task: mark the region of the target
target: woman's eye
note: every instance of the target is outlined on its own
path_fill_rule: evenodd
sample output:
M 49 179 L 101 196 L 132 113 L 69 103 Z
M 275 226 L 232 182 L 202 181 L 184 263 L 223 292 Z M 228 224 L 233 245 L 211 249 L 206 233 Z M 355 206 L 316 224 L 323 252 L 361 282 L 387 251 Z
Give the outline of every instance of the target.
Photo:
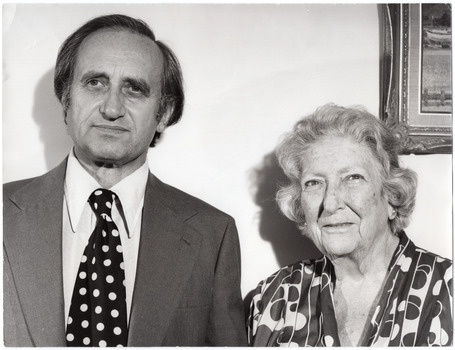
M 364 177 L 362 175 L 358 174 L 354 174 L 347 176 L 347 180 L 352 182 L 356 182 L 362 180 L 364 180 Z
M 319 188 L 322 184 L 320 181 L 316 180 L 309 180 L 304 183 L 304 190 L 309 191 Z

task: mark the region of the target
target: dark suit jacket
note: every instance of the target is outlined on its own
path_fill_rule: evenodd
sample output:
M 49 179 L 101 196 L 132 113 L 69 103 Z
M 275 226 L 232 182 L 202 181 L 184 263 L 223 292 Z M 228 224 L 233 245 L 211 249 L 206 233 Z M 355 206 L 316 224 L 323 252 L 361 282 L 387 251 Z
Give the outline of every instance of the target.
M 128 346 L 246 346 L 246 337 L 240 288 L 240 255 L 237 231 L 232 218 L 198 199 L 163 183 L 149 173 L 142 218 L 142 227 L 136 277 L 129 326 Z M 10 183 L 4 186 L 4 337 L 6 346 L 66 346 L 65 331 L 62 262 L 62 214 L 66 160 L 44 176 Z

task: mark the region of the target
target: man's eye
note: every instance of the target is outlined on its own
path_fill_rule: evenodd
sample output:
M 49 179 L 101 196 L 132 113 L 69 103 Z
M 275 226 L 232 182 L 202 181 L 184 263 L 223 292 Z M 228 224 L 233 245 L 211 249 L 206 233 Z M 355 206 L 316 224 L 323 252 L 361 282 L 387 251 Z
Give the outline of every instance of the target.
M 144 95 L 144 93 L 143 89 L 139 86 L 134 85 L 130 85 L 125 88 L 127 88 L 127 92 L 132 95 L 136 96 L 140 95 Z
M 130 87 L 131 91 L 136 92 L 142 92 L 142 89 L 136 86 L 132 86 Z
M 88 80 L 86 84 L 88 85 L 86 86 L 94 87 L 98 87 L 102 86 L 102 85 L 101 81 L 100 81 L 96 79 L 90 79 L 92 80 Z

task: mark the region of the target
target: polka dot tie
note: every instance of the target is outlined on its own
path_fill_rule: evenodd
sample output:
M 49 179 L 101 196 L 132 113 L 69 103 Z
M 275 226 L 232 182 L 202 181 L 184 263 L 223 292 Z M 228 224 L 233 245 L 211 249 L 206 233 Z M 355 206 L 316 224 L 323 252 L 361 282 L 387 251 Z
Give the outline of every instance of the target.
M 118 346 L 127 346 L 127 328 L 126 299 L 124 266 L 122 248 L 118 229 L 111 217 L 111 208 L 116 195 L 111 191 L 103 189 L 97 189 L 91 194 L 88 201 L 97 218 L 96 226 L 83 253 L 74 288 L 67 325 L 66 338 L 68 346 L 89 346 L 93 347 Z

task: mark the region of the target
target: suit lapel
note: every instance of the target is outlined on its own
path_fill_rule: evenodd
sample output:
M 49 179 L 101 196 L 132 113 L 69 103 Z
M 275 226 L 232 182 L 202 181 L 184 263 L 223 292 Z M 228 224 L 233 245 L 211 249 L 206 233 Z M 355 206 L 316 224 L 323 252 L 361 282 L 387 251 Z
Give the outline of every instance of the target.
M 142 219 L 141 238 L 136 275 L 136 280 L 131 311 L 128 346 L 161 346 L 174 311 L 177 307 L 185 285 L 190 275 L 199 249 L 201 238 L 200 234 L 183 221 L 196 214 L 190 209 L 181 210 L 169 189 L 150 173 L 147 185 Z
M 65 329 L 62 268 L 62 215 L 66 161 L 47 174 L 33 180 L 12 195 L 10 199 L 18 208 L 9 219 L 20 223 L 13 232 L 4 235 L 4 242 L 11 266 L 17 291 L 34 346 L 66 346 Z M 161 345 L 174 311 L 178 306 L 184 287 L 191 273 L 200 246 L 201 234 L 185 223 L 186 219 L 196 214 L 191 208 L 179 205 L 166 186 L 150 174 L 147 185 L 142 218 L 141 238 L 129 329 L 129 346 L 146 346 Z
M 59 166 L 47 174 L 33 180 L 12 195 L 10 199 L 19 208 L 10 215 L 17 225 L 13 231 L 4 235 L 4 242 L 11 266 L 17 291 L 33 343 L 37 346 L 65 346 L 64 312 L 62 266 L 62 216 L 64 181 L 66 166 L 66 159 Z M 10 219 L 5 217 L 5 221 Z

